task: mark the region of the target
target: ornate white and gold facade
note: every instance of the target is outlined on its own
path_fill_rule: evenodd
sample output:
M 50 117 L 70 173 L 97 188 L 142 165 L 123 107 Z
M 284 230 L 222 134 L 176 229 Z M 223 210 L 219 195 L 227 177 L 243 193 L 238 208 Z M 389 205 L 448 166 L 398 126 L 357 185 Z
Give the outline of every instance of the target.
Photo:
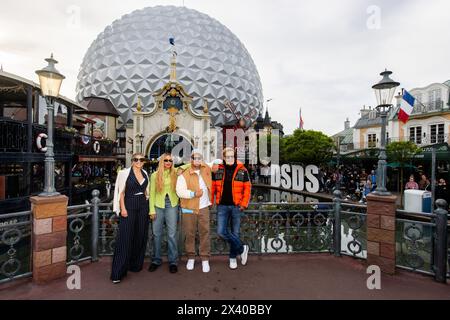
M 143 152 L 151 161 L 164 152 L 169 150 L 178 160 L 189 161 L 190 152 L 192 148 L 201 149 L 206 161 L 216 157 L 217 149 L 217 131 L 212 126 L 207 100 L 203 100 L 202 112 L 197 112 L 192 106 L 193 98 L 176 79 L 176 54 L 173 54 L 171 63 L 170 80 L 161 88 L 153 93 L 154 102 L 150 109 L 142 105 L 138 96 L 136 110 L 133 114 L 133 123 L 127 125 L 126 133 L 128 141 L 133 141 L 132 152 L 127 153 L 126 161 L 129 166 L 132 153 Z

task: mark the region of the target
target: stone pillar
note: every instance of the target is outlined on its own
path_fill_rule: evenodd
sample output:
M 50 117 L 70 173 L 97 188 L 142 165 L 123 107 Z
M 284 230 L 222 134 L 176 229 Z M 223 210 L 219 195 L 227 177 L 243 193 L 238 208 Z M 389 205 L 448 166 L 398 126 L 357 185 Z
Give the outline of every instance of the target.
M 66 276 L 66 264 L 67 248 L 66 244 L 67 238 L 67 212 L 68 198 L 63 195 L 51 197 L 30 197 L 33 220 L 32 249 L 33 265 L 33 280 L 35 283 L 42 284 L 52 280 Z
M 392 195 L 388 196 L 382 196 L 371 193 L 367 197 L 367 261 L 368 265 L 375 265 L 379 266 L 382 272 L 393 275 L 395 272 L 396 257 L 395 234 L 396 202 L 397 197 Z

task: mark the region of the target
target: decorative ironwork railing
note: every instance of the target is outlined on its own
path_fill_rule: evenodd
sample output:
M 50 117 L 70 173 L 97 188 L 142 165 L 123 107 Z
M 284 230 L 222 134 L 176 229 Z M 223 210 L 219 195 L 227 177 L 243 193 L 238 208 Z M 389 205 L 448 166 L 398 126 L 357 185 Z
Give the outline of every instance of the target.
M 113 156 L 114 148 L 114 141 L 103 139 L 97 139 L 90 136 L 79 134 L 60 128 L 56 128 L 54 136 L 54 150 L 55 154 L 70 154 L 74 153 L 78 155 L 84 155 Z M 31 141 L 31 152 L 45 154 L 37 147 L 37 140 L 39 135 L 47 132 L 46 126 L 33 123 L 30 138 L 28 132 L 28 123 L 24 122 L 7 119 L 0 119 L 0 152 L 27 152 L 29 138 Z M 45 147 L 46 143 L 46 139 L 41 139 L 41 146 Z
M 360 258 L 367 258 L 367 206 L 354 204 L 342 203 L 341 206 L 341 222 L 342 234 L 345 236 L 343 240 L 343 248 L 341 251 L 342 254 Z
M 93 156 L 113 156 L 114 146 L 114 142 L 110 140 L 101 139 L 97 139 L 91 136 L 87 135 L 80 134 L 76 134 L 74 140 L 74 153 L 78 155 Z
M 0 215 L 0 283 L 7 282 L 12 280 L 30 276 L 32 275 L 31 269 L 31 258 L 32 254 L 31 241 L 31 211 L 20 212 Z
M 92 217 L 91 204 L 87 204 L 68 207 L 67 225 L 67 263 L 70 264 L 77 263 L 81 261 L 92 259 L 92 248 L 91 246 L 92 242 L 90 228 L 89 228 L 92 222 Z
M 365 239 L 366 229 L 366 207 L 362 205 L 356 205 L 344 204 L 339 216 L 342 216 L 342 227 L 338 228 L 335 221 L 336 211 L 336 203 L 287 204 L 289 203 L 260 203 L 250 204 L 249 209 L 242 213 L 241 220 L 241 239 L 250 246 L 250 253 L 264 254 L 315 252 L 339 252 L 359 258 L 366 258 L 366 243 Z M 100 222 L 99 255 L 112 255 L 114 251 L 115 238 L 118 231 L 118 217 L 111 210 L 111 204 L 100 204 Z M 211 254 L 216 255 L 227 254 L 228 246 L 217 234 L 217 212 L 214 208 L 210 213 Z M 183 247 L 184 238 L 181 220 L 181 214 L 178 221 L 178 240 L 179 255 L 183 254 Z M 150 224 L 146 255 L 151 256 L 153 249 L 153 232 Z M 167 233 L 163 232 L 162 251 L 167 252 Z M 343 236 L 335 238 L 336 230 L 341 230 Z M 339 241 L 339 246 L 336 246 L 336 241 Z
M 433 135 L 428 135 L 424 136 L 420 135 L 416 136 L 395 137 L 391 137 L 387 139 L 387 144 L 393 142 L 407 141 L 411 141 L 415 143 L 416 145 L 421 146 L 426 146 L 440 143 L 449 142 L 449 135 L 447 134 L 437 134 Z
M 416 103 L 413 109 L 412 115 L 413 114 L 427 113 L 431 112 L 442 111 L 444 108 L 444 101 L 440 100 L 435 100 L 437 101 L 432 101 L 426 104 Z
M 396 229 L 396 263 L 397 267 L 425 274 L 433 275 L 437 278 L 445 278 L 443 270 L 445 264 L 447 272 L 446 277 L 450 278 L 450 253 L 449 249 L 450 229 L 448 226 L 448 213 L 446 209 L 447 205 L 444 200 L 437 200 L 438 209 L 433 213 L 413 213 L 402 210 L 397 210 Z
M 367 206 L 341 202 L 340 191 L 335 191 L 333 202 L 301 204 L 289 203 L 252 203 L 242 215 L 240 237 L 249 245 L 251 253 L 262 255 L 269 254 L 315 252 L 328 252 L 338 256 L 342 254 L 362 259 L 367 258 Z M 450 260 L 448 241 L 450 238 L 445 200 L 436 200 L 438 208 L 433 214 L 409 213 L 401 210 L 397 211 L 396 239 L 397 267 L 433 275 L 439 281 L 445 280 L 445 270 Z M 106 256 L 114 254 L 115 242 L 118 231 L 118 217 L 112 210 L 112 203 L 100 203 L 99 190 L 93 190 L 91 202 L 84 205 L 72 206 L 68 207 L 67 227 L 67 264 L 72 264 L 87 260 L 96 261 L 99 256 Z M 31 211 L 0 215 L 0 283 L 31 275 Z M 217 234 L 217 210 L 212 210 L 210 215 L 211 253 L 218 255 L 228 253 L 228 245 Z M 184 238 L 180 214 L 178 225 L 179 254 L 182 255 Z M 146 255 L 151 256 L 153 249 L 153 231 L 150 223 Z M 167 253 L 167 235 L 164 230 L 162 245 L 163 254 Z
M 409 269 L 415 271 L 422 272 L 430 274 L 434 274 L 433 268 L 433 244 L 434 240 L 435 224 L 430 222 L 416 221 L 408 219 L 397 219 L 396 224 L 396 241 L 397 245 L 396 252 L 397 259 L 396 263 L 398 267 Z
M 274 253 L 317 252 L 333 252 L 332 246 L 333 242 L 333 203 L 304 205 L 291 205 L 284 203 L 270 203 L 266 204 L 251 204 L 249 209 L 242 213 L 241 228 L 241 239 L 250 246 L 250 252 L 259 254 Z M 114 251 L 115 240 L 118 230 L 118 217 L 111 209 L 112 204 L 100 204 L 100 215 L 99 255 L 112 255 Z M 217 210 L 211 210 L 210 219 L 211 254 L 216 255 L 227 254 L 228 246 L 217 234 Z M 184 237 L 181 220 L 181 213 L 178 220 L 178 242 L 179 253 L 183 255 L 183 248 Z M 153 234 L 152 227 L 150 223 L 146 255 L 151 256 L 153 249 Z M 167 235 L 165 230 L 163 234 L 162 249 L 163 253 L 167 251 Z
M 0 152 L 27 152 L 28 123 L 5 119 L 0 119 Z

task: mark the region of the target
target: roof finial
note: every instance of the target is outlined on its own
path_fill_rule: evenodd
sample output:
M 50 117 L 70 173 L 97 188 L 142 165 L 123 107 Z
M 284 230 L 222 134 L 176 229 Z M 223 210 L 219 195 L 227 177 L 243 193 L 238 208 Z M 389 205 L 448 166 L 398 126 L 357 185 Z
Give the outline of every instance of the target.
M 137 101 L 137 112 L 141 112 L 142 110 L 141 100 L 139 95 L 138 94 Z
M 177 53 L 175 47 L 175 40 L 172 36 L 169 40 L 169 42 L 172 46 L 172 54 L 171 63 L 170 78 L 170 82 L 176 82 L 176 71 L 177 59 L 176 61 Z

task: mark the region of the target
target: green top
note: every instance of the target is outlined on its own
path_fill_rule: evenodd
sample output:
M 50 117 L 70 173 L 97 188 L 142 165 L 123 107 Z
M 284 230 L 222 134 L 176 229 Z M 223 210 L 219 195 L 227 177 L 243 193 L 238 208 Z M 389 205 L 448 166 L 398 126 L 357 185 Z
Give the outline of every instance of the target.
M 155 172 L 151 175 L 150 184 L 150 214 L 156 214 L 156 210 L 155 207 L 161 208 L 165 208 L 165 197 L 168 193 L 171 203 L 172 207 L 175 207 L 178 203 L 179 199 L 176 193 L 176 190 L 172 190 L 170 175 L 170 171 L 165 170 L 163 175 L 164 181 L 164 185 L 163 192 L 157 192 L 156 187 L 156 176 L 157 172 Z

